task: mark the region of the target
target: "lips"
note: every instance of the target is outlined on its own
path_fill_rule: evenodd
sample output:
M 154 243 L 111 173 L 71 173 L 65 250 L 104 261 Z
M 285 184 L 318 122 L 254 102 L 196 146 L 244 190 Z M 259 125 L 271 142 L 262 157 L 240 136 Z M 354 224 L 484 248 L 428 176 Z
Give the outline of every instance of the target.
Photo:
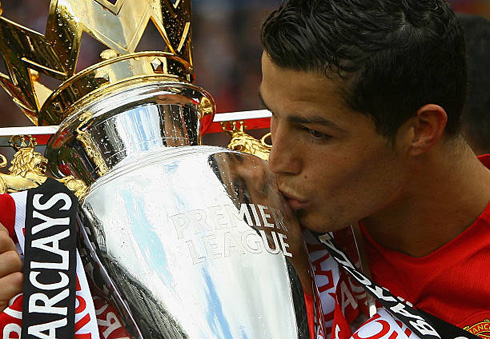
M 304 209 L 306 208 L 308 204 L 305 200 L 302 200 L 293 195 L 282 190 L 280 190 L 280 192 L 285 199 L 288 204 L 291 208 L 291 209 L 295 211 L 299 210 Z

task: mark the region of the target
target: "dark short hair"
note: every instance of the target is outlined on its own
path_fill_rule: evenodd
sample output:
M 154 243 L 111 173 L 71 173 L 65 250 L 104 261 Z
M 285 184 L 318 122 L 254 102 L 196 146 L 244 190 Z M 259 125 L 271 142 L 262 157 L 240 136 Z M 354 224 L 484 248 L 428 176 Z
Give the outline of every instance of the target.
M 379 133 L 393 138 L 399 127 L 412 116 L 425 104 L 437 104 L 444 108 L 448 115 L 446 134 L 456 134 L 459 130 L 460 118 L 466 95 L 466 70 L 464 36 L 457 18 L 445 0 L 285 0 L 278 9 L 271 13 L 262 26 L 261 41 L 265 52 L 277 66 L 300 71 L 323 72 L 328 76 L 337 73 L 347 86 L 342 94 L 345 101 L 352 109 L 372 117 Z

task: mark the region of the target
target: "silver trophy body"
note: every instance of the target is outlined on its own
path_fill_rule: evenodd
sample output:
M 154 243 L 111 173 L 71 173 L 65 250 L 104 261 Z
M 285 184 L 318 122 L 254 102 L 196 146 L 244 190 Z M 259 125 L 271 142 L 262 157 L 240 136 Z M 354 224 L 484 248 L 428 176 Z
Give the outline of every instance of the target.
M 127 328 L 134 338 L 288 338 L 308 338 L 314 331 L 312 323 L 314 286 L 299 226 L 277 191 L 274 179 L 263 160 L 253 156 L 216 147 L 199 146 L 201 133 L 213 120 L 214 102 L 206 92 L 192 84 L 194 73 L 191 43 L 191 0 L 144 0 L 112 1 L 90 0 L 51 0 L 45 35 L 35 32 L 3 17 L 0 4 L 0 34 L 7 43 L 0 51 L 9 74 L 0 73 L 0 84 L 36 125 L 59 125 L 58 131 L 50 140 L 46 149 L 50 172 L 81 193 L 80 230 L 87 273 L 93 276 L 93 287 L 99 289 L 117 308 Z M 100 54 L 102 61 L 77 72 L 76 67 L 85 32 L 108 48 Z M 136 51 L 149 21 L 155 25 L 163 41 L 162 51 Z M 46 76 L 62 82 L 54 90 L 42 81 Z
M 277 190 L 274 177 L 268 170 L 266 162 L 252 155 L 231 151 L 221 147 L 199 146 L 202 114 L 197 104 L 207 94 L 191 84 L 174 82 L 151 82 L 115 91 L 78 106 L 62 124 L 48 146 L 46 155 L 50 161 L 52 172 L 61 175 L 73 174 L 91 186 L 80 208 L 81 231 L 86 249 L 86 259 L 104 282 L 104 289 L 121 314 L 128 330 L 137 338 L 308 338 L 313 331 L 308 324 L 306 295 L 313 296 L 314 285 L 299 227 Z

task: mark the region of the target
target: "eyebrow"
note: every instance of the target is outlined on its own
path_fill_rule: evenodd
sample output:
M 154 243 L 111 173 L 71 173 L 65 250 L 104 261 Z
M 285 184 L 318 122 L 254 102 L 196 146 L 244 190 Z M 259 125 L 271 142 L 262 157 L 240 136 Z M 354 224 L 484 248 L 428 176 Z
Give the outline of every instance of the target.
M 258 96 L 261 103 L 264 107 L 265 108 L 271 112 L 273 111 L 267 106 L 267 105 L 264 100 L 261 92 L 261 88 L 259 84 L 258 91 Z
M 298 116 L 291 116 L 287 115 L 286 120 L 289 122 L 301 124 L 317 124 L 325 126 L 336 129 L 342 132 L 345 132 L 345 130 L 335 123 L 321 116 L 302 117 Z M 263 98 L 260 87 L 259 85 L 258 94 L 259 98 L 263 106 L 272 113 L 274 112 L 268 107 Z

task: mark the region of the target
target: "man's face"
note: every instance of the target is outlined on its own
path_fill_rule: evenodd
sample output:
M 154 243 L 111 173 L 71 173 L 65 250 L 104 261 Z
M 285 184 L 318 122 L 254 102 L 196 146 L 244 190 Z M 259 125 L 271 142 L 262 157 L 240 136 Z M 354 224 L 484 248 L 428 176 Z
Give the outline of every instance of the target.
M 370 117 L 354 111 L 345 104 L 339 93 L 338 80 L 328 78 L 322 74 L 297 71 L 276 67 L 265 53 L 262 59 L 263 78 L 260 89 L 261 98 L 268 109 L 272 111 L 271 127 L 273 148 L 269 160 L 269 168 L 277 174 L 279 188 L 297 214 L 302 225 L 316 231 L 333 231 L 347 226 L 367 217 L 388 211 L 400 200 L 405 186 L 404 153 L 402 149 L 403 142 L 391 144 L 388 139 L 377 133 L 374 123 Z

